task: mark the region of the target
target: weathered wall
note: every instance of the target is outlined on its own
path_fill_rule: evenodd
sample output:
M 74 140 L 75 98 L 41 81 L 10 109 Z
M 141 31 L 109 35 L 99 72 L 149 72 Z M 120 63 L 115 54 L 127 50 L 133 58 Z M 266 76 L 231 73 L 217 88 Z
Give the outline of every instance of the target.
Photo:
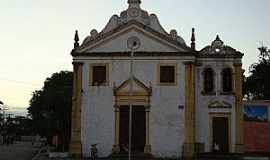
M 246 121 L 245 123 L 244 121 L 244 143 L 246 152 L 258 152 L 256 153 L 265 152 L 270 152 L 270 123 L 268 122 L 250 122 Z
M 95 87 L 89 86 L 89 68 L 88 63 L 84 63 L 83 78 L 83 94 L 82 113 L 81 111 L 82 117 L 82 145 L 83 155 L 89 157 L 90 153 L 91 144 L 96 144 L 97 142 L 100 156 L 108 156 L 111 152 L 111 146 L 113 145 L 114 135 L 114 124 L 107 125 L 114 122 L 114 109 L 112 104 L 113 100 L 113 86 L 105 86 Z
M 109 39 L 106 41 L 102 43 L 104 44 L 93 46 L 90 50 L 89 52 L 109 52 L 107 51 L 114 52 L 125 52 L 130 51 L 130 50 L 127 45 L 127 40 L 131 37 L 135 36 L 140 38 L 140 47 L 135 51 L 152 52 L 174 52 L 179 51 L 179 46 L 178 49 L 172 48 L 172 44 L 170 44 L 162 39 L 158 38 L 157 36 L 151 35 L 142 30 L 135 27 L 136 28 L 125 29 L 127 30 L 122 31 L 122 33 L 117 33 L 117 36 L 115 36 L 111 37 L 115 39 L 111 40 Z
M 134 63 L 134 73 L 135 77 L 147 86 L 151 84 L 153 92 L 151 97 L 150 120 L 150 143 L 152 146 L 152 152 L 154 156 L 159 156 L 163 157 L 172 156 L 180 156 L 184 137 L 184 110 L 177 107 L 184 104 L 184 66 L 182 61 L 164 60 L 136 60 Z M 83 93 L 82 120 L 82 136 L 83 152 L 84 156 L 89 156 L 90 145 L 97 142 L 100 156 L 107 156 L 111 153 L 114 142 L 114 106 L 113 83 L 114 83 L 118 86 L 129 78 L 129 61 L 117 60 L 112 61 L 110 60 L 84 60 Z M 88 70 L 89 63 L 109 63 L 110 69 L 110 86 L 88 86 L 89 77 Z M 177 86 L 157 86 L 157 71 L 159 63 L 177 63 Z
M 221 73 L 223 68 L 228 67 L 233 68 L 233 60 L 229 61 L 224 61 L 216 59 L 209 59 L 203 60 L 203 59 L 198 61 L 202 65 L 197 66 L 196 73 L 196 141 L 200 143 L 204 143 L 205 147 L 205 152 L 210 152 L 212 149 L 211 138 L 211 132 L 210 113 L 230 113 L 231 121 L 231 148 L 234 152 L 235 136 L 236 133 L 235 128 L 235 100 L 234 95 L 221 95 L 222 90 L 222 86 Z M 202 95 L 203 87 L 203 72 L 206 67 L 211 67 L 214 71 L 214 80 L 215 78 L 214 90 L 216 94 L 212 95 Z M 208 108 L 209 104 L 216 101 L 223 102 L 223 101 L 229 103 L 233 108 Z

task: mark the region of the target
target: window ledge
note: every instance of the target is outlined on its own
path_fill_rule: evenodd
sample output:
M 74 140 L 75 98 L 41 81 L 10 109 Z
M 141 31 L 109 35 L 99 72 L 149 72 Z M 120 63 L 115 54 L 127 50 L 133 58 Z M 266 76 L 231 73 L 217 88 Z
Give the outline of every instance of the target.
M 232 108 L 232 106 L 208 106 L 208 108 L 216 109 L 219 108 L 225 109 L 228 108 Z
M 202 91 L 201 94 L 205 96 L 212 96 L 216 95 L 216 92 L 208 92 Z
M 220 95 L 235 95 L 235 93 L 233 92 L 220 92 Z
M 104 86 L 109 86 L 109 83 L 107 81 L 106 83 L 98 84 L 91 84 L 88 86 L 97 86 L 95 87 Z
M 178 85 L 174 82 L 172 83 L 158 83 L 159 86 L 176 86 Z

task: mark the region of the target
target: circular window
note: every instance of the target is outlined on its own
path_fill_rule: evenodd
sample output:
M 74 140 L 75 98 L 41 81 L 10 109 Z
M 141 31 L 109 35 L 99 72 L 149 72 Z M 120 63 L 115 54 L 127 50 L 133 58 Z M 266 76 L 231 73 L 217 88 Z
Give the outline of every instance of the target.
M 138 38 L 134 36 L 129 38 L 128 37 L 127 44 L 127 45 L 129 49 L 134 50 L 138 49 L 140 46 L 140 42 L 139 38 Z

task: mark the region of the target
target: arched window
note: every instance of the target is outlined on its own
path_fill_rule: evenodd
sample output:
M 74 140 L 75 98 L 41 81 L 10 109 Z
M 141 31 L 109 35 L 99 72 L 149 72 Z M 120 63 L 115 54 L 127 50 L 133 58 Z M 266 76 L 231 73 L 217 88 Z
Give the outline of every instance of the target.
M 232 92 L 232 72 L 230 68 L 225 68 L 224 70 L 223 68 L 222 75 L 222 84 L 223 92 Z
M 212 93 L 214 90 L 214 74 L 212 69 L 210 68 L 206 68 L 204 71 L 204 92 L 207 93 Z

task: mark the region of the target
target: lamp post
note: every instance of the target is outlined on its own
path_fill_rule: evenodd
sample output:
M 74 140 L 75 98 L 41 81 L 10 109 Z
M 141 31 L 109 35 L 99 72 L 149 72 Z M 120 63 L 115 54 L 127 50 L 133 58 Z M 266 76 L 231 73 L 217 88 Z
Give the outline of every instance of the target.
M 0 144 L 3 144 L 4 139 L 3 139 L 3 135 L 2 135 L 3 131 L 0 131 Z M 3 123 L 4 124 L 4 117 L 3 117 L 3 121 L 2 120 L 0 121 L 0 127 L 2 128 Z M 0 101 L 0 106 L 1 106 L 4 104 L 2 101 Z M 0 107 L 0 110 L 2 110 L 3 109 L 4 112 L 4 107 L 2 108 Z M 3 115 L 4 116 L 4 115 Z
M 127 42 L 128 48 L 131 49 L 130 62 L 130 78 L 129 95 L 129 140 L 128 155 L 128 159 L 131 160 L 131 156 L 132 140 L 132 102 L 131 100 L 133 88 L 133 80 L 134 82 L 133 75 L 133 58 L 135 50 L 139 48 L 140 46 L 140 42 L 138 38 L 136 37 L 130 37 Z

